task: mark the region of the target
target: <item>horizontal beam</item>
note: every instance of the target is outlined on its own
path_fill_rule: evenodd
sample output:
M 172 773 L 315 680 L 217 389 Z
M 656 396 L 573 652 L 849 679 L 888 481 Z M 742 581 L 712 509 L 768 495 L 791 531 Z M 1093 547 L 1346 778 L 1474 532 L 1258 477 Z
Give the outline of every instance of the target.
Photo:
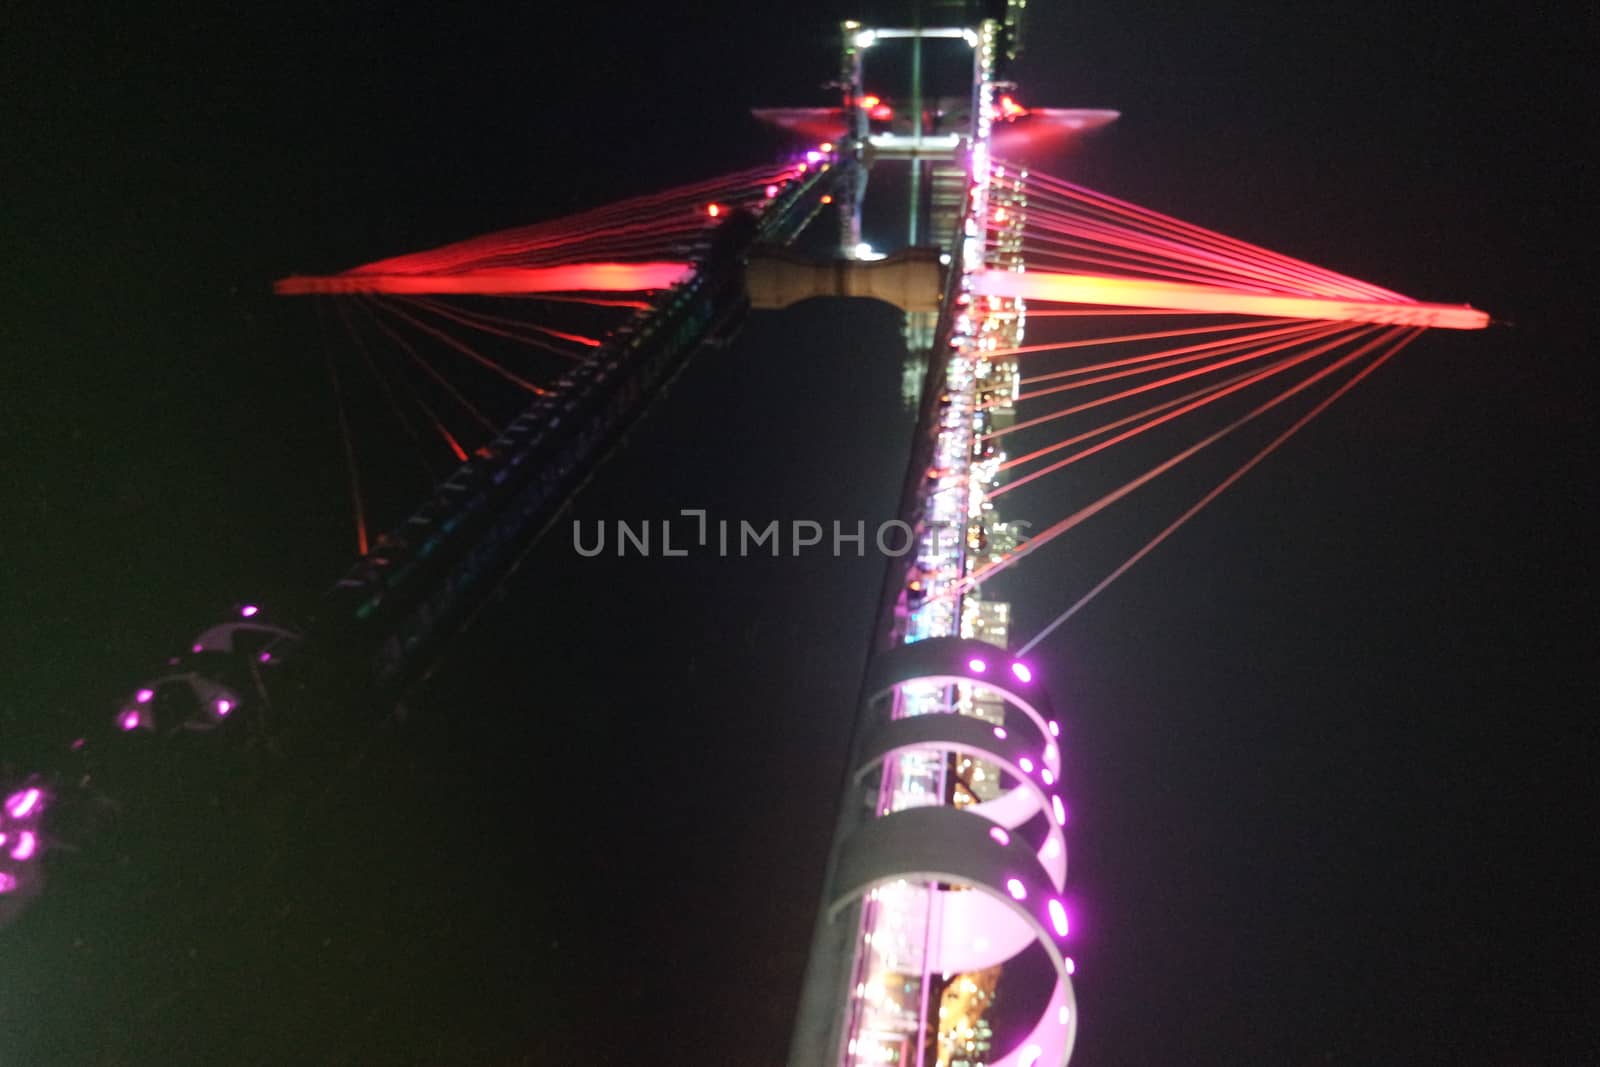
M 1406 302 L 1358 301 L 1244 291 L 1204 285 L 1089 274 L 989 271 L 976 272 L 972 277 L 973 292 L 982 295 L 1004 296 L 1033 301 L 1215 313 L 1229 313 L 1305 319 L 1453 329 L 1485 329 L 1490 316 L 1470 306 Z
M 284 295 L 375 293 L 513 295 L 552 292 L 632 292 L 667 289 L 689 277 L 694 267 L 688 262 L 659 261 L 631 263 L 584 263 L 542 268 L 497 268 L 435 274 L 389 274 L 350 272 L 328 276 L 291 276 L 274 283 L 274 293 Z

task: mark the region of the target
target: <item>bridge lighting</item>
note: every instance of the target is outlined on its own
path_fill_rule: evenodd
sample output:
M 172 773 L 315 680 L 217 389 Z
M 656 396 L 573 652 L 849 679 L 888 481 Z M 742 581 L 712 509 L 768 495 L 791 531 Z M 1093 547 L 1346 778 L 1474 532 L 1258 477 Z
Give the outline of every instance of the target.
M 877 260 L 885 258 L 883 254 L 877 253 L 869 243 L 865 242 L 861 242 L 855 246 L 854 252 L 857 259 L 862 260 Z
M 858 99 L 858 106 L 866 110 L 871 110 L 878 107 L 882 104 L 881 98 L 876 95 L 870 94 L 866 94 Z
M 148 703 L 153 699 L 154 691 L 149 688 L 140 688 L 135 695 L 135 701 L 141 704 Z
M 1034 764 L 1031 758 L 1024 756 L 1019 759 L 1019 767 L 1026 773 L 1032 773 L 1034 770 Z
M 775 199 L 779 192 L 779 187 L 775 184 L 769 184 L 765 189 L 765 195 L 767 199 Z
M 37 788 L 30 788 L 11 795 L 6 801 L 5 808 L 12 818 L 19 820 L 25 818 L 37 807 L 42 796 L 41 791 Z
M 1043 1054 L 1042 1046 L 1035 1044 L 1029 1044 L 1022 1051 L 1019 1061 L 1019 1067 L 1035 1067 L 1039 1062 Z
M 1048 723 L 1049 732 L 1054 736 L 1059 737 L 1060 733 L 1059 723 L 1054 720 L 1050 720 Z
M 1019 901 L 1026 899 L 1027 894 L 1025 885 L 1018 879 L 1014 877 L 1007 880 L 1006 886 L 1008 891 L 1013 898 Z
M 1032 681 L 1032 672 L 1026 665 L 1020 662 L 1014 662 L 1011 666 L 1011 671 L 1018 681 L 1026 684 Z
M 821 162 L 823 158 L 823 152 L 816 150 L 811 150 L 806 153 L 805 159 L 808 163 L 815 164 Z
M 246 604 L 240 608 L 240 615 L 245 618 L 250 618 L 256 615 L 259 611 L 259 606 Z
M 17 879 L 11 874 L 4 872 L 0 872 L 0 895 L 6 894 L 14 891 L 18 885 Z
M 1053 785 L 1055 781 L 1055 774 L 1047 767 L 1041 768 L 1041 779 L 1045 785 Z
M 986 672 L 987 668 L 987 663 L 983 660 L 979 658 L 972 658 L 968 664 L 968 668 L 974 673 L 981 674 Z
M 1058 1018 L 1061 1025 L 1066 1025 L 1070 1017 L 1069 1009 L 1064 1005 L 1060 1007 Z M 1075 961 L 1069 956 L 1064 959 L 1065 968 L 1068 975 L 1075 975 Z
M 710 203 L 706 208 L 707 215 L 713 218 L 718 217 L 721 212 L 721 206 L 715 203 Z
M 216 713 L 219 718 L 225 718 L 233 709 L 234 705 L 229 699 L 220 699 L 215 702 L 214 708 Z
M 1068 936 L 1069 930 L 1068 920 L 1063 903 L 1059 899 L 1053 898 L 1049 901 L 1048 908 L 1051 921 L 1057 935 L 1063 937 Z
M 870 108 L 868 112 L 870 118 L 881 121 L 886 121 L 893 118 L 893 109 L 887 104 L 880 103 Z
M 823 153 L 832 153 L 835 146 L 830 142 L 823 142 L 819 147 Z
M 824 205 L 830 204 L 833 202 L 833 198 L 831 194 L 824 194 L 820 199 L 820 203 Z
M 852 42 L 856 48 L 864 49 L 872 47 L 876 41 L 876 33 L 871 30 L 864 30 L 857 33 L 854 37 Z
M 130 708 L 123 711 L 118 718 L 118 727 L 125 732 L 130 732 L 140 727 L 143 722 L 142 712 L 135 708 Z
M 1004 740 L 1007 736 L 1007 731 L 1002 726 L 997 726 L 993 728 L 994 735 L 997 739 Z
M 1064 826 L 1066 821 L 1066 811 L 1063 803 L 1058 795 L 1051 795 L 1051 802 L 1052 810 L 1058 825 Z
M 999 844 L 1003 846 L 1008 845 L 1010 840 L 1010 836 L 1004 828 L 998 826 L 990 827 L 989 836 Z
M 17 843 L 10 853 L 11 859 L 18 861 L 25 861 L 31 858 L 36 851 L 37 843 L 36 835 L 30 831 L 23 831 L 20 835 Z
M 263 664 L 271 662 L 272 658 L 272 654 L 268 651 L 262 651 L 258 657 L 258 661 Z

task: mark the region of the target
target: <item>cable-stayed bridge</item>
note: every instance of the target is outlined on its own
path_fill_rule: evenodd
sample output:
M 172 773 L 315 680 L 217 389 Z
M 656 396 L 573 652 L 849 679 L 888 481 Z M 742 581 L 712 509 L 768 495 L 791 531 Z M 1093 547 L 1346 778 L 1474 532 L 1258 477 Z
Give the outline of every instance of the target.
M 984 596 L 984 583 L 1242 427 L 1279 418 L 1270 440 L 1108 576 L 1107 583 L 1427 327 L 1480 328 L 1487 318 L 1467 307 L 1423 303 L 1043 174 L 1025 163 L 1029 129 L 1093 127 L 1109 113 L 1032 111 L 1002 82 L 1007 24 L 986 19 L 965 26 L 844 26 L 838 108 L 766 113 L 810 138 L 797 157 L 576 216 L 314 278 L 284 278 L 279 292 L 360 298 L 346 311 L 355 351 L 419 452 L 433 439 L 454 462 L 419 508 L 373 537 L 358 463 L 349 463 L 360 554 L 313 619 L 286 621 L 255 603 L 201 631 L 166 670 L 133 689 L 111 723 L 114 745 L 163 745 L 267 723 L 309 691 L 330 691 L 383 705 L 415 683 L 700 346 L 723 339 L 749 312 L 827 295 L 884 299 L 904 309 L 919 420 L 883 602 L 874 663 L 864 688 L 792 1062 L 1064 1063 L 1075 1034 L 1060 721 L 1048 708 L 1040 666 L 1025 657 L 1041 636 L 1012 634 L 1007 604 Z M 1033 529 L 999 517 L 996 501 L 1131 440 L 1177 436 L 1164 461 L 1060 516 L 1028 512 Z M 39 777 L 8 789 L 1 888 L 15 908 L 36 892 L 53 809 L 72 805 L 71 779 Z M 878 59 L 914 71 L 907 85 L 875 74 Z

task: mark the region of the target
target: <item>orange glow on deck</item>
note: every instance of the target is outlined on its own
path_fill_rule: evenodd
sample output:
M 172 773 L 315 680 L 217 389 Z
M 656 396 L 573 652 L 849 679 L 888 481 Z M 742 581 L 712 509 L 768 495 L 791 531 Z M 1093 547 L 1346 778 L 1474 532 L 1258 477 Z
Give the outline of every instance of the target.
M 1215 313 L 1225 313 L 1450 329 L 1483 329 L 1490 323 L 1488 314 L 1467 305 L 1361 301 L 1265 293 L 1196 284 L 1084 274 L 990 271 L 973 274 L 973 292 L 1035 301 Z

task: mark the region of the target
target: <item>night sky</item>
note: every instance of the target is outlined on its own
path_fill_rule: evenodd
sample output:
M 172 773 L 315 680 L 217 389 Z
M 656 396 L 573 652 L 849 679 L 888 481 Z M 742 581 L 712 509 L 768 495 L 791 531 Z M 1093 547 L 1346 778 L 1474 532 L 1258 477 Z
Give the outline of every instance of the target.
M 1516 324 L 1485 333 L 1425 335 L 1054 635 L 1036 654 L 1065 721 L 1081 1065 L 1600 1063 L 1596 802 L 1593 396 L 1584 202 L 1596 180 L 1575 112 L 1596 95 L 1583 27 L 1524 6 L 1037 4 L 1017 75 L 1025 103 L 1119 108 L 1124 118 L 1047 170 L 1419 298 L 1472 303 Z M 776 152 L 748 107 L 826 102 L 839 11 L 720 2 L 691 14 L 602 6 L 332 10 L 330 6 L 7 6 L 0 43 L 0 236 L 7 251 L 0 335 L 0 764 L 13 774 L 112 712 L 117 699 L 230 603 L 311 601 L 350 558 L 352 533 L 322 348 L 340 338 L 306 306 L 270 297 L 274 277 L 341 268 L 744 166 Z M 397 724 L 355 724 L 361 754 L 284 768 L 246 798 L 217 785 L 217 766 L 146 767 L 151 793 L 194 792 L 186 817 L 103 860 L 63 866 L 43 902 L 0 936 L 0 1064 L 776 1064 L 786 1047 L 881 570 L 879 560 L 577 559 L 564 535 L 546 541 Z M 732 518 L 889 518 L 911 429 L 900 407 L 897 314 L 855 305 L 754 315 L 738 344 L 703 355 L 576 505 L 578 519 L 659 518 L 693 506 Z M 1037 630 L 1204 490 L 1205 478 L 1127 504 L 1021 565 L 1010 579 L 1024 636 Z M 1080 498 L 1072 483 L 1010 504 L 1047 520 Z

